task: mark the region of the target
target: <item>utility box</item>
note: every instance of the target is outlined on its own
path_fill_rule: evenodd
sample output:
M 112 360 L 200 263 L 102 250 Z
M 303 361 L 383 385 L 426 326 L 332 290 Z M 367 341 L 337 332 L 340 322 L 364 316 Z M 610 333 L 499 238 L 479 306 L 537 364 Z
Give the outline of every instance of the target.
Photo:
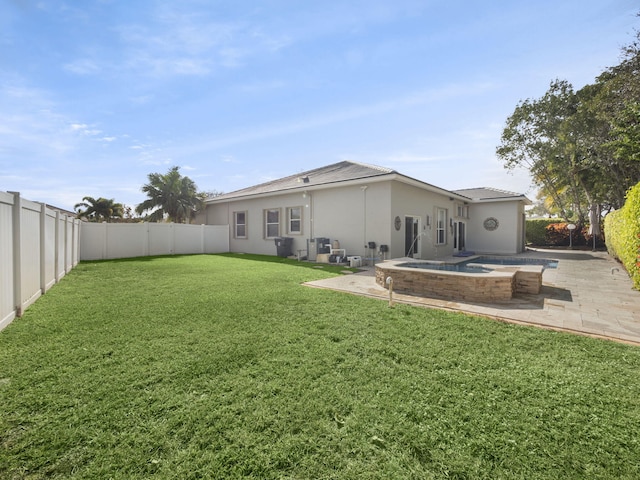
M 361 267 L 362 265 L 362 257 L 360 256 L 348 256 L 347 258 L 349 262 L 351 268 Z
M 318 254 L 329 254 L 331 250 L 331 242 L 329 238 L 319 237 L 315 239 L 317 251 Z
M 282 257 L 287 257 L 292 255 L 292 250 L 293 238 L 287 237 L 277 237 L 274 239 L 277 251 L 277 256 Z
M 321 237 L 316 238 L 312 238 L 307 240 L 307 257 L 310 262 L 321 261 L 317 259 L 318 255 L 331 254 L 331 241 L 327 238 Z

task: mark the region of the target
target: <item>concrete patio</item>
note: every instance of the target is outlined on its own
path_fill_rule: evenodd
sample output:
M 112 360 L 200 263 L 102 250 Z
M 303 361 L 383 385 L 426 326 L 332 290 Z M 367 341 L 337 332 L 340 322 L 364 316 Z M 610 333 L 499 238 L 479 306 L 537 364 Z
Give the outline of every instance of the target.
M 578 250 L 558 250 L 530 249 L 522 256 L 555 259 L 559 261 L 558 268 L 545 270 L 543 276 L 543 287 L 539 295 L 518 294 L 509 302 L 492 304 L 469 303 L 399 294 L 394 292 L 393 298 L 395 302 L 462 312 L 489 317 L 507 322 L 530 325 L 640 345 L 640 291 L 634 290 L 630 278 L 621 266 L 605 252 L 597 252 Z M 310 282 L 309 286 L 347 292 L 388 301 L 389 296 L 388 290 L 376 284 L 372 266 L 359 273 Z

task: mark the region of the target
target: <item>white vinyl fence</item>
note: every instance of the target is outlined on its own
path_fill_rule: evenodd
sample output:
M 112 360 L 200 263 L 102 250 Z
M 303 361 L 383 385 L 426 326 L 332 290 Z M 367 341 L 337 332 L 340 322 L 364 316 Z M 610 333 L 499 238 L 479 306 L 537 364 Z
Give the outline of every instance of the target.
M 91 223 L 83 222 L 81 228 L 80 260 L 96 260 L 172 254 L 208 254 L 229 252 L 229 225 L 196 225 L 165 223 Z
M 22 198 L 18 192 L 0 192 L 0 331 L 10 323 L 82 260 L 96 260 L 172 254 L 205 254 L 229 252 L 229 226 L 196 225 L 153 223 L 119 224 L 82 222 L 74 217 L 49 208 L 45 204 L 33 202 Z
M 45 204 L 33 202 L 22 198 L 18 192 L 0 192 L 0 331 L 16 317 L 21 316 L 25 309 L 56 283 L 79 262 L 79 239 L 80 221 L 72 217 L 46 207 Z

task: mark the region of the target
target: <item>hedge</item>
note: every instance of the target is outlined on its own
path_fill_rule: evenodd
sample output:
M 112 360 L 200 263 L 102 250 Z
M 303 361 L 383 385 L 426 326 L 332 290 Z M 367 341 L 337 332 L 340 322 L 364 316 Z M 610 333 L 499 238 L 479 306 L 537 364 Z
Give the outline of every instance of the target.
M 551 246 L 555 247 L 562 246 L 580 246 L 589 245 L 592 238 L 588 233 L 588 225 L 579 230 L 574 230 L 571 235 L 566 222 L 559 222 L 558 219 L 532 219 L 526 221 L 526 243 L 535 246 Z M 597 242 L 601 247 L 601 241 Z
M 526 243 L 537 246 L 544 246 L 548 245 L 546 235 L 546 230 L 547 226 L 557 222 L 557 219 L 534 219 L 526 221 Z
M 605 218 L 605 233 L 607 249 L 610 255 L 619 260 L 624 266 L 632 279 L 636 289 L 640 289 L 640 182 L 627 191 L 625 205 L 620 209 L 609 213 Z

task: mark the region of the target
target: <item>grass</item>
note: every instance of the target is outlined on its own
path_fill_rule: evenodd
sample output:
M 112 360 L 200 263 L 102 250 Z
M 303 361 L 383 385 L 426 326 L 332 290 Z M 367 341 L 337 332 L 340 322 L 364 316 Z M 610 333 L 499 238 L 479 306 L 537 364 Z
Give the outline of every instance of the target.
M 170 257 L 83 263 L 0 334 L 0 479 L 83 478 L 141 479 L 146 478 L 375 479 L 636 479 L 640 477 L 640 349 L 622 344 L 501 323 L 470 316 L 400 305 L 389 309 L 386 302 L 300 286 L 302 282 L 337 274 L 324 269 L 310 268 L 275 257 L 223 255 Z

